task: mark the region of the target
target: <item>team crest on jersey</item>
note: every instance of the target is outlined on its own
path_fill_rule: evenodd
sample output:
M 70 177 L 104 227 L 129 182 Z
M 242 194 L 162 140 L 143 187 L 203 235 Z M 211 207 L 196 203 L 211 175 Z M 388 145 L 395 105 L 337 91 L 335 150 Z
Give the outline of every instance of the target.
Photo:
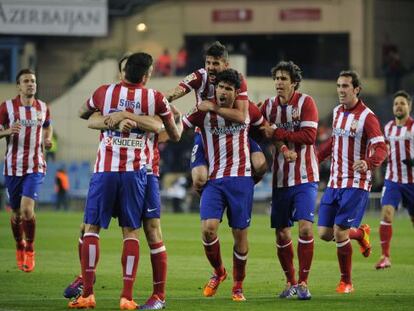
M 105 137 L 104 142 L 105 146 L 112 146 L 112 139 L 113 141 L 112 137 Z
M 292 108 L 292 119 L 295 120 L 299 120 L 300 116 L 300 113 L 298 108 L 297 107 L 293 107 L 295 108 Z
M 41 122 L 43 118 L 42 112 L 41 111 L 37 111 L 36 113 L 36 117 L 38 122 Z
M 356 120 L 354 119 L 351 123 L 350 128 L 350 132 L 355 135 L 357 131 L 358 127 L 358 122 L 359 124 L 358 120 Z
M 192 73 L 188 75 L 183 79 L 183 81 L 186 85 L 187 84 L 191 82 L 192 81 L 196 80 L 197 77 L 195 73 Z

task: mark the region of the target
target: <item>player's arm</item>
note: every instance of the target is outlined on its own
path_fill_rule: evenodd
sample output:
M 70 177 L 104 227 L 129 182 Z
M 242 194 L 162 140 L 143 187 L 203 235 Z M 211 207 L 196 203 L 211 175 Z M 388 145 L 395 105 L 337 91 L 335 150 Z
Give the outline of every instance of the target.
M 205 112 L 210 111 L 216 113 L 228 121 L 240 123 L 245 123 L 247 118 L 248 110 L 248 106 L 249 104 L 247 100 L 237 101 L 236 100 L 234 108 L 228 108 L 222 107 L 208 100 L 204 100 L 197 106 L 199 110 Z
M 1 125 L 0 128 L 3 130 L 0 130 L 0 139 L 6 137 L 16 134 L 18 135 L 21 128 L 21 124 L 19 122 L 15 122 L 8 128 L 4 129 L 3 125 L 2 127 Z
M 190 92 L 190 90 L 183 87 L 184 86 L 179 85 L 175 87 L 175 88 L 168 91 L 165 94 L 166 99 L 170 102 L 171 102 L 182 97 L 188 93 Z
M 91 109 L 91 107 L 86 103 L 79 108 L 78 112 L 78 116 L 82 119 L 88 120 L 91 115 L 96 111 L 95 109 Z
M 333 138 L 334 137 L 331 137 L 325 141 L 318 146 L 317 151 L 318 163 L 320 163 L 327 159 L 332 154 Z
M 47 150 L 51 149 L 52 145 L 53 127 L 49 122 L 48 126 L 44 127 L 43 130 L 43 141 L 45 149 Z
M 378 119 L 373 114 L 369 114 L 365 120 L 364 129 L 364 134 L 367 136 L 370 150 L 370 155 L 368 158 L 360 160 L 354 162 L 353 167 L 354 170 L 362 172 L 373 169 L 380 166 L 387 156 L 387 149 L 384 137 L 381 131 L 381 128 Z
M 177 142 L 180 140 L 183 129 L 181 120 L 181 116 L 179 117 L 178 118 L 172 115 L 168 115 L 170 117 L 162 118 L 166 133 L 167 133 L 168 137 L 171 141 Z M 176 125 L 179 124 L 178 126 Z

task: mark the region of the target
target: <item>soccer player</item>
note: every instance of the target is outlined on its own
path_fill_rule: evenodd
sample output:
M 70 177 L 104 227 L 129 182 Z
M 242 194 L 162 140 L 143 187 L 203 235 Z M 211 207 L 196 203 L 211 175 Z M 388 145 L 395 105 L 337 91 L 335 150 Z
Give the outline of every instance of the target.
M 389 148 L 389 153 L 384 185 L 382 195 L 382 213 L 379 232 L 382 251 L 382 255 L 375 267 L 377 269 L 383 269 L 391 267 L 390 254 L 390 245 L 392 234 L 392 223 L 395 211 L 401 201 L 408 210 L 411 220 L 414 226 L 414 160 L 414 121 L 410 114 L 412 107 L 412 98 L 406 91 L 397 91 L 393 97 L 393 108 L 394 120 L 388 122 L 384 129 L 385 138 Z
M 272 140 L 283 141 L 296 152 L 297 157 L 293 163 L 288 162 L 281 152 L 276 151 L 274 156 L 271 225 L 275 229 L 277 254 L 286 277 L 286 286 L 279 296 L 281 298 L 290 298 L 297 294 L 298 300 L 311 300 L 311 294 L 308 288 L 308 275 L 310 271 L 313 256 L 314 242 L 312 227 L 314 219 L 314 209 L 316 204 L 319 175 L 317 158 L 314 144 L 316 140 L 318 121 L 318 112 L 315 102 L 312 97 L 297 91 L 302 80 L 301 69 L 293 62 L 280 61 L 271 71 L 275 84 L 276 96 L 267 99 L 261 107 L 262 113 L 267 121 L 275 126 L 263 126 L 264 136 Z M 291 231 L 294 221 L 298 221 L 299 233 L 297 252 L 299 263 L 299 278 L 296 280 L 293 260 L 294 254 Z
M 336 240 L 337 254 L 341 276 L 340 281 L 336 289 L 337 293 L 346 294 L 351 293 L 354 289 L 351 279 L 352 257 L 352 247 L 350 239 L 356 239 L 360 244 L 363 253 L 371 249 L 368 238 L 369 234 L 365 225 L 359 228 L 367 203 L 371 186 L 372 170 L 381 165 L 387 154 L 386 147 L 377 116 L 358 98 L 361 88 L 361 84 L 359 76 L 355 71 L 342 71 L 337 80 L 337 92 L 339 100 L 339 105 L 333 109 L 332 137 L 320 146 L 318 157 L 320 162 L 329 157 L 331 158 L 330 180 L 321 200 L 319 211 L 318 230 L 320 238 L 326 241 Z M 358 228 L 350 231 L 351 227 Z
M 247 233 L 251 220 L 251 215 L 254 183 L 251 177 L 251 167 L 248 140 L 248 131 L 250 124 L 260 125 L 264 120 L 257 108 L 255 115 L 248 115 L 248 123 L 230 122 L 215 112 L 222 109 L 230 110 L 234 105 L 240 85 L 239 73 L 231 68 L 217 74 L 215 91 L 217 104 L 203 107 L 205 103 L 200 103 L 199 108 L 183 118 L 184 129 L 199 126 L 208 162 L 209 178 L 201 195 L 200 210 L 202 238 L 206 256 L 214 270 L 213 275 L 203 289 L 203 295 L 207 297 L 214 296 L 221 282 L 228 277 L 221 258 L 220 244 L 217 232 L 226 206 L 229 225 L 232 229 L 234 241 L 233 254 L 233 277 L 232 300 L 237 301 L 244 301 L 243 286 L 248 249 Z
M 46 163 L 44 157 L 44 148 L 51 149 L 53 132 L 48 106 L 42 101 L 35 98 L 37 90 L 37 82 L 35 72 L 29 69 L 23 69 L 17 75 L 16 79 L 18 94 L 16 98 L 7 100 L 0 105 L 0 138 L 6 138 L 7 147 L 4 166 L 5 181 L 12 211 L 11 226 L 16 245 L 16 259 L 18 268 L 25 272 L 31 272 L 35 267 L 35 253 L 34 246 L 36 222 L 34 210 L 40 186 L 43 182 L 46 171 Z
M 132 293 L 139 257 L 138 233 L 143 221 L 151 251 L 151 260 L 154 267 L 153 272 L 157 278 L 156 291 L 140 309 L 162 309 L 165 305 L 165 284 L 167 263 L 166 250 L 162 240 L 160 224 L 160 203 L 158 181 L 159 167 L 158 134 L 136 130 L 136 115 L 160 116 L 171 140 L 178 141 L 182 131 L 175 125 L 168 102 L 162 94 L 157 91 L 145 88 L 152 71 L 152 57 L 145 53 L 136 53 L 128 57 L 125 67 L 125 78 L 121 83 L 100 86 L 80 111 L 81 116 L 87 115 L 87 111 L 99 110 L 102 116 L 94 121 L 93 127 L 102 129 L 101 137 L 94 173 L 91 180 L 84 216 L 85 230 L 82 247 L 82 266 L 83 288 L 82 295 L 69 303 L 69 308 L 92 308 L 96 306 L 93 285 L 96 267 L 99 259 L 99 232 L 102 227 L 107 228 L 112 216 L 116 216 L 122 229 L 124 241 L 122 257 L 123 277 L 124 286 L 121 294 L 120 307 L 123 310 L 137 309 L 137 305 L 132 298 Z
M 215 81 L 217 74 L 229 68 L 229 58 L 227 48 L 217 41 L 208 47 L 205 54 L 205 68 L 201 68 L 187 76 L 178 86 L 166 93 L 166 96 L 169 101 L 173 101 L 189 93 L 194 90 L 197 104 L 206 100 L 214 101 L 215 93 Z M 208 171 L 203 154 L 202 140 L 197 128 L 194 138 L 194 145 L 192 153 L 192 159 L 190 165 L 194 189 L 200 193 L 207 180 L 208 176 Z M 226 109 L 216 112 L 222 117 L 230 121 L 243 123 L 248 115 L 249 105 L 246 80 L 241 75 L 241 82 L 240 87 L 237 91 L 237 96 L 235 102 L 234 107 L 230 109 Z M 252 165 L 256 182 L 260 180 L 266 172 L 267 168 L 266 160 L 260 146 L 252 140 L 250 140 L 250 148 Z

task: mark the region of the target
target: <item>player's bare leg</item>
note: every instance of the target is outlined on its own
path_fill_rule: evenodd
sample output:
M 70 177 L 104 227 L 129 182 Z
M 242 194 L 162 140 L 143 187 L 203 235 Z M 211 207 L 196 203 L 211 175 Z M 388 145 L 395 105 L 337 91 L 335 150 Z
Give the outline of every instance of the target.
M 251 153 L 251 160 L 253 176 L 252 176 L 255 182 L 255 184 L 259 182 L 263 177 L 267 171 L 267 164 L 266 159 L 263 152 L 257 151 L 259 152 L 255 152 Z
M 191 171 L 191 174 L 193 183 L 193 187 L 196 192 L 200 194 L 201 194 L 202 190 L 208 179 L 208 167 L 204 165 L 194 167 Z

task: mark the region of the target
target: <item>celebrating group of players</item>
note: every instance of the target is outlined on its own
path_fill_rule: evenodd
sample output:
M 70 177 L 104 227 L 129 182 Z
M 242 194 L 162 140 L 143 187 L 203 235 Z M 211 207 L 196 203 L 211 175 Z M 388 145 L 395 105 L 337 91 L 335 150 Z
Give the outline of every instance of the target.
M 219 286 L 228 276 L 221 257 L 218 229 L 225 211 L 234 237 L 232 300 L 245 301 L 243 286 L 248 255 L 248 228 L 251 222 L 254 186 L 267 171 L 266 160 L 257 141 L 273 144 L 274 148 L 271 227 L 275 229 L 277 255 L 286 277 L 286 285 L 279 298 L 311 299 L 308 283 L 314 249 L 313 226 L 319 176 L 318 164 L 327 158 L 331 160 L 330 178 L 318 211 L 318 230 L 321 240 L 335 241 L 341 276 L 336 292 L 349 294 L 354 290 L 351 278 L 352 239 L 356 239 L 365 258 L 371 254 L 370 227 L 361 223 L 368 200 L 373 170 L 389 156 L 382 201 L 383 213 L 380 228 L 382 256 L 375 268 L 380 269 L 390 267 L 390 246 L 393 214 L 401 200 L 407 206 L 414 224 L 414 127 L 411 112 L 411 96 L 402 90 L 394 95 L 393 111 L 396 118 L 385 125 L 385 139 L 377 117 L 359 98 L 362 83 L 355 71 L 341 71 L 337 80 L 338 105 L 333 111 L 332 136 L 317 148 L 315 144 L 319 119 L 317 107 L 312 97 L 298 91 L 302 78 L 300 68 L 292 62 L 280 61 L 271 71 L 275 86 L 276 95 L 257 105 L 249 100 L 245 78 L 229 67 L 227 49 L 217 41 L 206 50 L 205 67 L 190 74 L 175 88 L 165 94 L 145 87 L 152 73 L 152 57 L 145 53 L 136 53 L 119 60 L 120 82 L 99 87 L 79 111 L 79 116 L 88 120 L 88 127 L 101 132 L 97 157 L 89 188 L 79 243 L 81 274 L 65 289 L 64 296 L 71 299 L 68 308 L 94 308 L 96 304 L 93 288 L 100 253 L 99 234 L 101 228 L 107 228 L 112 217 L 117 217 L 124 238 L 122 255 L 123 285 L 120 302 L 120 310 L 147 309 L 153 310 L 165 308 L 165 287 L 167 272 L 167 255 L 160 227 L 159 158 L 158 142 L 167 139 L 178 142 L 183 131 L 195 127 L 195 142 L 190 162 L 194 187 L 200 194 L 200 210 L 202 241 L 206 256 L 214 272 L 202 291 L 205 297 L 214 296 Z M 24 69 L 17 77 L 19 96 L 0 105 L 0 137 L 7 137 L 7 147 L 4 174 L 12 208 L 11 226 L 16 243 L 16 257 L 19 268 L 27 272 L 32 271 L 35 265 L 33 244 L 35 228 L 34 207 L 38 188 L 43 179 L 46 165 L 43 159 L 42 146 L 49 147 L 52 133 L 48 109 L 44 103 L 34 97 L 36 90 L 35 73 Z M 153 275 L 153 294 L 140 307 L 133 299 L 133 289 L 139 258 L 139 229 L 143 226 L 150 252 Z M 193 91 L 197 94 L 194 109 L 183 117 L 178 109 L 169 103 Z M 291 229 L 295 220 L 299 225 L 297 251 L 299 265 L 297 279 L 293 262 L 294 252 Z

